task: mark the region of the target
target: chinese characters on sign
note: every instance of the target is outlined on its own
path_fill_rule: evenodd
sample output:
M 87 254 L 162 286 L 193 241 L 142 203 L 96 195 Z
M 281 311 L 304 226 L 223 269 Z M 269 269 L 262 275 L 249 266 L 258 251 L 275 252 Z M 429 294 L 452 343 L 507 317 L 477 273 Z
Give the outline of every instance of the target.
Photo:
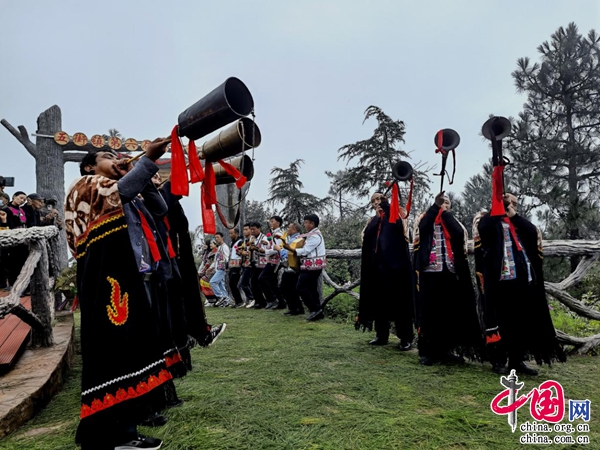
M 70 138 L 70 136 L 66 133 L 62 131 L 59 131 L 54 134 L 54 140 L 57 144 L 61 145 L 65 145 L 69 142 Z

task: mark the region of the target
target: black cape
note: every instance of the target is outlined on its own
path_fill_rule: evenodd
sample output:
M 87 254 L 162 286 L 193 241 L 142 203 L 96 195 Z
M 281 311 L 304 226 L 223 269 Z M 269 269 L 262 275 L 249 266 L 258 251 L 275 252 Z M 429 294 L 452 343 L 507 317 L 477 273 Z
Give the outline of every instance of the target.
M 451 211 L 442 212 L 441 218 L 450 236 L 450 245 L 453 255 L 454 273 L 449 270 L 445 264 L 442 272 L 426 272 L 432 248 L 435 221 L 441 208 L 434 204 L 421 217 L 416 226 L 413 251 L 415 278 L 415 305 L 416 315 L 415 320 L 419 341 L 419 351 L 422 356 L 430 356 L 448 351 L 453 351 L 473 359 L 480 359 L 483 349 L 483 337 L 478 316 L 476 303 L 466 251 L 467 232 L 456 219 Z
M 539 364 L 557 359 L 563 362 L 566 358 L 557 338 L 550 315 L 544 287 L 543 266 L 543 257 L 541 245 L 541 238 L 536 227 L 526 219 L 518 215 L 510 218 L 522 247 L 522 251 L 518 250 L 516 243 L 511 239 L 515 262 L 516 280 L 500 280 L 504 254 L 504 233 L 502 224 L 503 216 L 492 216 L 488 213 L 480 217 L 477 227 L 478 235 L 475 240 L 476 260 L 476 270 L 480 283 L 480 289 L 483 295 L 484 317 L 488 357 L 493 361 L 504 362 L 507 357 L 522 358 L 534 358 Z M 527 257 L 530 263 L 531 281 L 528 282 Z
M 385 203 L 381 205 L 384 210 L 384 215 L 376 215 L 370 219 L 364 231 L 361 258 L 361 278 L 359 308 L 359 313 L 356 324 L 371 329 L 373 321 L 384 321 L 395 322 L 397 327 L 396 334 L 403 340 L 412 341 L 413 335 L 412 319 L 414 311 L 410 256 L 404 221 L 400 219 L 395 223 L 389 223 L 389 204 Z

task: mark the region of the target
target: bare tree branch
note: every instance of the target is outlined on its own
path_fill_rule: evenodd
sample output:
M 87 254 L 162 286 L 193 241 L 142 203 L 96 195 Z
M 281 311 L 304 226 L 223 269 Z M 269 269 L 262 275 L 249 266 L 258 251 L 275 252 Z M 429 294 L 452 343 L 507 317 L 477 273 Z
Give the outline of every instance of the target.
M 33 144 L 29 138 L 26 128 L 22 125 L 18 127 L 19 131 L 16 130 L 9 122 L 4 119 L 3 118 L 0 122 L 26 149 L 35 159 L 37 153 L 35 144 Z

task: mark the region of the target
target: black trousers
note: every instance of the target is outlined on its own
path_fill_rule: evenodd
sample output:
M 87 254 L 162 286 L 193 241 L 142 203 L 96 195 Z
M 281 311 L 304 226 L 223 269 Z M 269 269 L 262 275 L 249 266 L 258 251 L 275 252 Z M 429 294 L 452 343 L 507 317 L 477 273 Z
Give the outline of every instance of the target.
M 251 287 L 251 280 L 253 272 L 253 268 L 246 267 L 241 269 L 241 274 L 239 284 L 238 283 L 239 288 L 244 294 L 248 302 L 254 300 L 254 296 Z
M 240 304 L 244 302 L 243 301 L 238 284 L 240 280 L 241 276 L 241 270 L 239 267 L 229 268 L 229 287 L 233 298 L 236 304 Z
M 257 305 L 266 306 L 267 301 L 261 288 L 259 280 L 259 277 L 263 269 L 263 268 L 254 267 L 252 269 L 251 284 L 251 288 L 254 299 Z
M 303 307 L 302 302 L 298 294 L 297 289 L 297 285 L 300 273 L 290 269 L 286 269 L 282 275 L 282 279 L 280 287 L 281 292 L 287 304 L 290 311 L 303 311 Z
M 282 300 L 282 296 L 278 286 L 278 279 L 276 271 L 277 266 L 273 264 L 267 264 L 263 269 L 259 276 L 258 281 L 266 299 L 267 303 L 271 303 Z
M 390 326 L 391 322 L 387 320 L 374 320 L 374 327 L 376 332 L 376 336 L 382 340 L 386 341 L 389 340 L 390 330 Z M 408 328 L 407 325 L 400 322 L 394 322 L 396 333 L 400 339 L 404 342 L 412 342 L 413 336 L 411 331 L 409 335 L 407 332 L 402 333 L 401 330 L 404 330 Z M 412 328 L 412 322 L 411 325 L 411 330 Z
M 300 271 L 297 284 L 296 286 L 298 294 L 310 312 L 315 312 L 321 309 L 319 293 L 318 292 L 318 281 L 322 271 L 322 269 L 317 270 L 310 270 Z

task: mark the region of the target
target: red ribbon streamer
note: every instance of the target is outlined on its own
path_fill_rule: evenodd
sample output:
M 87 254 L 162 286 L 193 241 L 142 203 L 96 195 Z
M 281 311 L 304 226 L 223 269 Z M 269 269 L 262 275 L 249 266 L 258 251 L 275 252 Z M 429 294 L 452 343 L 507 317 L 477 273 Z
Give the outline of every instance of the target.
M 240 173 L 235 167 L 228 163 L 223 160 L 219 160 L 218 162 L 228 175 L 232 176 L 236 180 L 235 183 L 237 188 L 240 189 L 246 184 L 247 178 Z
M 197 149 L 194 141 L 190 139 L 188 149 L 189 164 L 190 170 L 190 182 L 193 183 L 201 182 L 205 179 L 205 175 L 197 153 Z
M 178 124 L 173 129 L 171 135 L 171 192 L 175 195 L 189 196 L 189 191 L 188 176 L 183 148 L 178 135 Z
M 148 243 L 152 256 L 154 262 L 157 262 L 161 260 L 161 257 L 159 249 L 155 239 L 154 234 L 146 218 L 142 212 L 138 210 L 143 231 Z
M 414 185 L 414 180 L 412 177 L 411 180 L 410 189 L 408 199 L 406 206 L 406 215 L 402 218 L 405 219 L 409 216 L 411 208 L 413 195 Z
M 168 253 L 170 258 L 175 258 L 176 254 L 173 248 L 172 243 L 169 232 L 170 232 L 170 225 L 167 216 L 164 216 L 163 219 L 167 232 L 167 241 Z
M 201 201 L 202 217 L 204 233 L 208 234 L 212 234 L 216 233 L 216 225 L 212 205 L 216 203 L 216 179 L 212 163 L 207 163 L 205 166 L 205 177 L 201 191 Z
M 494 166 L 492 177 L 492 199 L 491 216 L 501 216 L 506 215 L 506 212 L 503 199 L 504 188 L 503 183 L 503 177 L 504 165 Z
M 201 194 L 201 204 L 202 218 L 203 230 L 205 234 L 216 234 L 216 225 L 214 215 L 211 206 L 206 204 L 205 201 L 206 192 L 205 191 L 205 187 L 203 184 Z
M 447 228 L 445 224 L 442 219 L 442 215 L 444 211 L 441 207 L 435 220 L 435 224 L 441 225 L 442 230 L 445 238 L 447 255 L 451 261 L 455 261 L 454 260 L 453 252 L 451 246 L 451 237 Z
M 521 246 L 518 239 L 517 240 L 516 230 L 513 224 L 508 217 L 503 217 L 503 221 L 508 224 L 509 228 L 512 238 L 516 245 L 518 251 L 522 251 L 522 247 Z

